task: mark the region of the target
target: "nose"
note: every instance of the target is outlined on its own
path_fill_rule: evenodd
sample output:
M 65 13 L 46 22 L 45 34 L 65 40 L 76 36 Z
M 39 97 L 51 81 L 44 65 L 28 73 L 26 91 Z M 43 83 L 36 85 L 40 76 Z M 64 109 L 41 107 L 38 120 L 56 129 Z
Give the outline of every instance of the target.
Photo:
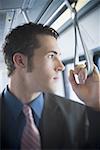
M 58 60 L 55 68 L 56 72 L 60 71 L 64 71 L 65 67 L 61 60 Z

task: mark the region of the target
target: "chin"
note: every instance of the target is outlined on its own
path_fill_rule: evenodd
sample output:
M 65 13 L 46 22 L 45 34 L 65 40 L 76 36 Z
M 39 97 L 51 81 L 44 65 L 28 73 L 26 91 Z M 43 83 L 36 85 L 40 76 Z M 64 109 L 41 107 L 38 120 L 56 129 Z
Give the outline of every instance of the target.
M 51 93 L 55 94 L 57 90 L 57 86 L 53 86 L 55 87 L 51 86 L 53 87 L 49 88 L 47 92 L 50 93 Z
M 49 83 L 51 84 L 48 84 L 48 86 L 46 86 L 43 88 L 42 89 L 43 92 L 48 93 L 56 93 L 56 92 L 58 88 L 57 84 L 51 83 L 53 84 Z

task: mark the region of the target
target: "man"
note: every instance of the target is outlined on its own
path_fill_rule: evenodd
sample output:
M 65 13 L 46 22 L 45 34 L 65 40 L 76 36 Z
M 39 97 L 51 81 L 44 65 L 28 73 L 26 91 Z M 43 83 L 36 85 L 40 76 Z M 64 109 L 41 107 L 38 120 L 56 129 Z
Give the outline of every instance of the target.
M 74 90 L 81 100 L 85 102 L 86 106 L 63 98 L 53 94 L 49 94 L 54 92 L 57 87 L 57 82 L 59 78 L 59 73 L 64 70 L 64 66 L 61 61 L 60 57 L 61 53 L 57 43 L 58 33 L 54 30 L 46 26 L 39 24 L 29 23 L 19 26 L 14 29 L 7 35 L 3 49 L 4 56 L 8 71 L 8 75 L 10 79 L 8 85 L 4 90 L 1 95 L 1 134 L 1 149 L 21 149 L 21 140 L 23 132 L 25 125 L 25 117 L 22 111 L 24 104 L 30 106 L 33 113 L 34 119 L 39 132 L 41 143 L 41 149 L 64 149 L 75 148 L 79 149 L 84 148 L 100 148 L 100 114 L 99 91 L 99 85 L 100 79 L 98 71 L 95 65 L 94 70 L 91 76 L 89 77 L 86 76 L 86 68 L 84 65 L 78 66 L 73 70 L 70 71 L 70 81 Z M 74 75 L 77 74 L 80 78 L 81 84 L 77 84 Z M 33 149 L 33 147 L 30 148 Z

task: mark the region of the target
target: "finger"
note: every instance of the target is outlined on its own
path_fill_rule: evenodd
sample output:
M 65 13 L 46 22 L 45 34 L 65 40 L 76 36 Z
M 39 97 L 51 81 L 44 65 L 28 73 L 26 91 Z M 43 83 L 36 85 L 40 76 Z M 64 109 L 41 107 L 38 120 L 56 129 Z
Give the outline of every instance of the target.
M 94 69 L 92 70 L 98 74 L 100 74 L 98 67 L 94 64 Z
M 75 74 L 77 74 L 78 82 L 80 84 L 84 84 L 86 79 L 87 79 L 87 72 L 86 65 L 84 64 L 79 64 L 81 65 L 77 65 L 74 69 Z
M 78 74 L 79 83 L 82 84 L 84 84 L 87 78 L 87 69 L 85 68 L 81 68 L 79 73 Z
M 82 68 L 86 68 L 86 65 L 84 64 L 79 64 L 81 65 L 76 65 L 74 69 L 75 74 L 78 74 L 81 70 Z
M 76 89 L 78 85 L 76 81 L 74 71 L 72 70 L 70 70 L 70 74 L 69 79 L 73 89 Z
M 89 78 L 93 81 L 97 81 L 98 82 L 99 81 L 100 83 L 100 73 L 98 68 L 94 63 L 93 73 L 87 78 Z

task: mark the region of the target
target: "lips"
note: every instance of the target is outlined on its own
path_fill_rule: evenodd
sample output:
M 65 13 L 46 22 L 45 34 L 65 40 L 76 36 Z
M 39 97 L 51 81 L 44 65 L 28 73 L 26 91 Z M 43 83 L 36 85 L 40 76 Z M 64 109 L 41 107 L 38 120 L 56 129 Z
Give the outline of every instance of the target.
M 57 80 L 59 79 L 59 77 L 55 77 L 52 79 Z

